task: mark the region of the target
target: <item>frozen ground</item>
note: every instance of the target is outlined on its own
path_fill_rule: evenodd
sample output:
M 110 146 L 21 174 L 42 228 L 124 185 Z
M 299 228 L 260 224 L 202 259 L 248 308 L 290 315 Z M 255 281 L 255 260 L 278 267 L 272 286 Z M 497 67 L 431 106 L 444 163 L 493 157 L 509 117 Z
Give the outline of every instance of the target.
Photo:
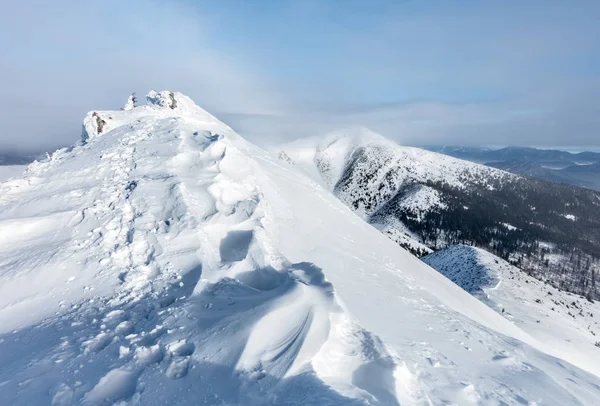
M 403 250 L 349 210 L 327 190 L 284 161 L 252 145 L 179 93 L 151 92 L 148 105 L 124 111 L 97 111 L 87 115 L 82 143 L 54 153 L 49 161 L 31 164 L 24 177 L 0 184 L 0 400 L 6 405 L 131 405 L 293 405 L 504 404 L 594 405 L 600 397 L 600 378 L 547 353 L 544 344 Z

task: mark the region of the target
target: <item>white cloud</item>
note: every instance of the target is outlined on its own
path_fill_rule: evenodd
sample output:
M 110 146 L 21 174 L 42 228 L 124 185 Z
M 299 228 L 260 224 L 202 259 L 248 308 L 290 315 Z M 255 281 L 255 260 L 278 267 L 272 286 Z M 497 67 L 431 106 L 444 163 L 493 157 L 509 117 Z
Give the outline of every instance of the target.
M 61 0 L 53 3 L 13 4 L 0 21 L 2 31 L 10 35 L 4 37 L 7 52 L 0 58 L 0 76 L 6 80 L 0 98 L 0 149 L 32 149 L 72 143 L 77 139 L 81 120 L 88 110 L 119 108 L 131 91 L 146 92 L 152 88 L 182 90 L 211 111 L 257 114 L 272 113 L 280 96 L 273 92 L 259 75 L 251 72 L 232 56 L 221 53 L 208 43 L 202 19 L 191 9 L 176 8 L 174 4 L 162 5 L 156 2 L 134 1 L 77 2 Z
M 0 149 L 34 149 L 69 144 L 78 138 L 81 119 L 88 110 L 118 108 L 132 90 L 142 94 L 152 88 L 180 90 L 255 142 L 266 144 L 353 125 L 364 125 L 407 144 L 441 143 L 547 145 L 597 145 L 600 115 L 596 104 L 600 91 L 594 19 L 595 3 L 576 9 L 553 3 L 543 7 L 516 1 L 502 7 L 477 2 L 460 8 L 446 5 L 415 13 L 416 3 L 388 3 L 389 10 L 366 17 L 330 3 L 295 3 L 259 22 L 241 14 L 241 21 L 230 16 L 238 7 L 226 6 L 218 13 L 201 2 L 119 1 L 90 2 L 29 0 L 6 5 L 0 17 L 0 75 L 3 79 L 3 90 L 0 94 Z M 253 37 L 257 27 L 264 37 Z

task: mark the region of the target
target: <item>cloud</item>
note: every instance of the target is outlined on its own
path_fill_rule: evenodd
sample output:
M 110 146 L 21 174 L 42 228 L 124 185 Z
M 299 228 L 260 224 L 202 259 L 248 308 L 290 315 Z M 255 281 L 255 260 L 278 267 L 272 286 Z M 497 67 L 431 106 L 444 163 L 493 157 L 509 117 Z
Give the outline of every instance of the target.
M 360 16 L 359 23 L 345 21 L 324 39 L 330 52 L 320 60 L 308 62 L 311 79 L 294 78 L 299 88 L 288 91 L 297 96 L 297 104 L 283 116 L 267 117 L 238 116 L 229 118 L 238 129 L 259 139 L 269 133 L 272 142 L 310 133 L 314 134 L 347 125 L 363 125 L 406 144 L 424 144 L 597 146 L 599 129 L 600 53 L 596 42 L 600 32 L 594 16 L 600 11 L 600 3 L 585 0 L 576 7 L 569 7 L 560 1 L 524 2 L 512 1 L 500 3 L 464 1 L 459 3 L 449 2 L 428 7 L 421 2 L 382 2 L 379 13 L 354 13 Z M 310 15 L 312 30 L 320 32 L 318 16 Z M 330 16 L 340 12 L 335 8 L 324 13 Z
M 94 2 L 29 0 L 5 5 L 0 20 L 0 76 L 4 83 L 0 98 L 0 150 L 40 150 L 77 141 L 82 117 L 91 109 L 118 109 L 130 92 L 144 93 L 153 88 L 180 90 L 253 141 L 263 145 L 355 125 L 365 126 L 406 144 L 449 144 L 594 146 L 598 144 L 600 79 L 600 54 L 595 40 L 600 34 L 595 18 L 600 9 L 599 3 L 583 0 L 578 8 L 559 1 L 510 1 L 497 4 L 470 0 L 436 3 L 401 1 L 379 2 L 377 7 L 361 2 L 275 2 L 145 1 L 139 0 Z
M 35 150 L 70 144 L 78 139 L 81 119 L 91 109 L 118 109 L 131 91 L 146 92 L 151 89 L 170 89 L 183 91 L 211 111 L 257 114 L 270 113 L 279 96 L 274 92 L 267 91 L 263 80 L 241 65 L 232 55 L 223 54 L 209 44 L 206 38 L 206 27 L 194 8 L 142 1 L 123 2 L 119 1 L 85 2 L 60 0 L 52 3 L 39 1 L 10 4 L 0 20 L 0 44 L 5 52 L 0 58 L 0 72 L 4 85 L 0 97 L 0 150 Z
M 227 115 L 223 117 L 238 131 L 245 134 L 254 142 L 267 145 L 281 143 L 299 137 L 322 134 L 342 127 L 353 126 L 366 127 L 406 145 L 446 145 L 493 146 L 522 145 L 548 147 L 598 146 L 598 130 L 600 126 L 600 109 L 594 96 L 597 89 L 588 93 L 575 91 L 562 94 L 558 100 L 546 100 L 543 96 L 513 100 L 464 103 L 445 103 L 434 101 L 410 101 L 402 103 L 389 103 L 378 105 L 333 106 L 316 110 L 293 109 L 283 115 L 260 116 L 256 115 Z

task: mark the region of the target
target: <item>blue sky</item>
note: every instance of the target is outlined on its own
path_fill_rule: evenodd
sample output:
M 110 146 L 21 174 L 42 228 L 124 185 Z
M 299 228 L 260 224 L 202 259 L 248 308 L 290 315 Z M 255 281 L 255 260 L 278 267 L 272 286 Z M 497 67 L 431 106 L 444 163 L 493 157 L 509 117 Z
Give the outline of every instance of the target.
M 4 90 L 0 95 L 0 149 L 37 149 L 69 144 L 77 139 L 81 120 L 88 110 L 118 108 L 131 90 L 143 94 L 152 88 L 181 90 L 254 142 L 266 144 L 322 133 L 341 127 L 363 125 L 406 144 L 525 145 L 600 147 L 600 23 L 600 2 L 590 0 L 566 1 L 507 0 L 473 1 L 332 1 L 189 1 L 108 1 L 98 2 L 25 0 L 4 5 L 0 18 L 0 71 Z

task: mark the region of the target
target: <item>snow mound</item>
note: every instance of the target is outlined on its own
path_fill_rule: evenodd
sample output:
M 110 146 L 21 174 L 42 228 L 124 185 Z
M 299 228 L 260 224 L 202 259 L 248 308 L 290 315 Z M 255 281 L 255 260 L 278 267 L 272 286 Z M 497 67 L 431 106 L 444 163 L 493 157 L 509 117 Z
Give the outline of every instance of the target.
M 530 276 L 504 260 L 484 250 L 475 247 L 458 245 L 425 256 L 422 260 L 511 321 L 542 343 L 548 352 L 600 377 L 600 352 L 596 345 L 600 338 L 600 304 L 555 288 Z
M 120 111 L 96 111 L 86 115 L 82 143 L 55 152 L 48 160 L 31 164 L 23 177 L 0 184 L 0 399 L 11 405 L 48 404 L 240 404 L 391 405 L 406 404 L 543 402 L 547 404 L 589 404 L 600 395 L 600 379 L 545 354 L 536 340 L 394 244 L 356 216 L 324 188 L 274 156 L 250 144 L 179 92 L 150 92 L 147 105 Z

